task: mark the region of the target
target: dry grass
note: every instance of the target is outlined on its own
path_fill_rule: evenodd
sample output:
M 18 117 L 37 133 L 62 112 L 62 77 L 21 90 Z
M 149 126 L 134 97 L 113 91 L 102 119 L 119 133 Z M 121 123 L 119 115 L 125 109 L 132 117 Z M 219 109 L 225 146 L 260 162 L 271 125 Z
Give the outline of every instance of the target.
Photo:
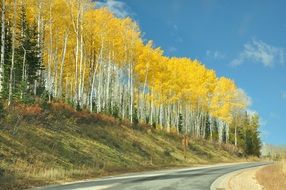
M 261 185 L 265 187 L 266 190 L 285 190 L 286 188 L 286 160 L 284 160 L 282 161 L 276 162 L 275 164 L 268 166 L 265 167 L 260 170 L 256 173 L 256 177 L 258 181 Z

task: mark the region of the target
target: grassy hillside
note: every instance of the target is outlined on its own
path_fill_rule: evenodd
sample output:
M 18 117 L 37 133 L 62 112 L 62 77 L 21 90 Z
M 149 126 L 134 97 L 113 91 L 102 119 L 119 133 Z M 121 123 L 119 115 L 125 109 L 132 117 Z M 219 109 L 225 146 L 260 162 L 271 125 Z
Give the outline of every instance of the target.
M 131 125 L 126 121 L 120 121 L 110 116 L 98 114 L 91 114 L 87 112 L 77 112 L 68 106 L 60 103 L 56 103 L 51 105 L 35 105 L 31 106 L 17 105 L 12 106 L 4 111 L 1 117 L 0 134 L 0 188 L 14 189 L 72 180 L 96 177 L 111 174 L 169 167 L 175 167 L 198 164 L 233 161 L 238 159 L 236 152 L 232 147 L 223 146 L 203 140 L 191 138 L 187 154 L 187 160 L 184 159 L 184 152 L 182 146 L 182 137 L 174 133 L 168 133 L 143 125 Z

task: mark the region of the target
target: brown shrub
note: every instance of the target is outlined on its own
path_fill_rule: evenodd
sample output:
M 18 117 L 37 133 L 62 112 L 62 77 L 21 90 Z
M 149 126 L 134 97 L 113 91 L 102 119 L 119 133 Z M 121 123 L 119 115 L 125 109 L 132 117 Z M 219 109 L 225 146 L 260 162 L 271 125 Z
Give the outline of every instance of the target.
M 52 111 L 63 112 L 71 114 L 74 114 L 76 111 L 72 106 L 63 102 L 55 102 L 51 104 Z
M 102 121 L 106 122 L 110 124 L 117 124 L 118 123 L 117 119 L 112 116 L 107 115 L 99 113 L 100 114 L 94 114 L 96 119 L 100 121 Z
M 233 145 L 231 144 L 223 144 L 221 145 L 223 149 L 224 150 L 231 153 L 237 154 L 239 151 L 239 149 Z
M 14 105 L 8 108 L 7 111 L 11 113 L 15 113 L 16 111 L 19 115 L 26 116 L 33 116 L 40 115 L 42 113 L 42 109 L 39 104 L 28 105 L 22 104 L 14 104 Z
M 140 123 L 137 125 L 141 128 L 146 129 L 152 129 L 152 127 L 148 124 L 144 123 Z
M 121 121 L 122 125 L 123 125 L 127 127 L 131 127 L 132 125 L 129 120 L 125 119 Z

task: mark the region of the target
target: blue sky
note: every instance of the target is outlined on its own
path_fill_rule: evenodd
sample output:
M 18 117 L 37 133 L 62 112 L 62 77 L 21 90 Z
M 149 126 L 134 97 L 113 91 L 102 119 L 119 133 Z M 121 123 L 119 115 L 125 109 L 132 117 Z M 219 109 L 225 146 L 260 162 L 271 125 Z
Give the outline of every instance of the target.
M 156 46 L 160 46 L 165 50 L 165 54 L 171 56 L 181 56 L 199 59 L 209 68 L 216 70 L 218 76 L 225 76 L 231 78 L 236 81 L 237 85 L 245 91 L 252 100 L 250 110 L 258 112 L 261 117 L 261 122 L 262 126 L 261 130 L 263 141 L 267 143 L 276 144 L 286 144 L 286 125 L 283 120 L 286 115 L 286 13 L 286 1 L 280 0 L 253 0 L 249 1 L 245 0 L 236 1 L 232 0 L 118 0 L 109 0 L 107 1 L 101 1 L 120 17 L 130 16 L 137 21 L 143 33 L 143 38 L 147 40 L 153 40 Z

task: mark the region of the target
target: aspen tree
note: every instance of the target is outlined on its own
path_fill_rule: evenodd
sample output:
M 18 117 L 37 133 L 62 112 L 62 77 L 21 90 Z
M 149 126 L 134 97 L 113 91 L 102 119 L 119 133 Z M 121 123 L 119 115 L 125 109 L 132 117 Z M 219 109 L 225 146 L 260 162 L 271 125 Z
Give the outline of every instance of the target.
M 166 57 L 161 47 L 156 47 L 152 41 L 145 42 L 141 36 L 141 32 L 137 24 L 130 18 L 119 18 L 114 15 L 106 8 L 96 8 L 91 0 L 29 0 L 21 2 L 27 13 L 27 21 L 31 27 L 34 23 L 37 33 L 37 46 L 39 50 L 37 56 L 44 67 L 44 72 L 40 68 L 37 75 L 43 75 L 50 102 L 54 99 L 67 102 L 78 108 L 88 108 L 90 112 L 104 113 L 111 114 L 122 119 L 127 119 L 133 123 L 139 122 L 157 126 L 168 131 L 175 131 L 200 138 L 215 140 L 218 135 L 218 141 L 227 143 L 231 142 L 230 134 L 234 137 L 234 144 L 239 146 L 241 139 L 238 133 L 241 129 L 240 124 L 235 123 L 236 117 L 247 109 L 247 97 L 235 84 L 232 80 L 225 77 L 217 77 L 215 71 L 209 69 L 198 60 L 194 60 L 187 57 Z M 30 78 L 29 63 L 30 49 L 18 42 L 14 27 L 16 22 L 17 12 L 6 11 L 7 1 L 2 1 L 1 24 L 2 28 L 1 35 L 0 91 L 3 91 L 3 84 L 1 79 L 10 77 L 9 84 L 4 87 L 9 86 L 9 103 L 14 94 L 13 87 L 13 67 L 21 71 L 22 82 L 26 82 Z M 8 26 L 12 35 L 13 49 L 21 49 L 21 56 L 20 63 L 12 57 L 10 74 L 3 76 L 3 66 L 5 58 L 5 26 L 7 22 L 12 23 L 12 27 Z M 36 91 L 40 79 L 36 77 L 34 82 L 29 82 L 34 85 L 34 95 L 38 95 Z M 25 90 L 22 90 L 21 95 L 22 98 Z M 15 5 L 19 0 L 13 0 Z M 9 56 L 15 53 L 9 51 Z
M 5 25 L 6 19 L 5 21 L 6 15 L 5 17 L 6 9 L 5 0 L 2 0 L 1 15 L 1 55 L 0 59 L 1 57 L 0 64 L 0 92 L 2 95 L 3 87 L 4 71 L 4 67 L 5 51 Z
M 11 65 L 10 72 L 9 87 L 8 104 L 9 105 L 11 104 L 13 93 L 13 85 L 12 87 L 13 81 L 13 77 L 15 61 L 15 47 L 16 33 L 15 29 L 16 30 L 17 12 L 17 0 L 14 0 L 13 5 L 13 18 L 12 35 L 12 52 Z

